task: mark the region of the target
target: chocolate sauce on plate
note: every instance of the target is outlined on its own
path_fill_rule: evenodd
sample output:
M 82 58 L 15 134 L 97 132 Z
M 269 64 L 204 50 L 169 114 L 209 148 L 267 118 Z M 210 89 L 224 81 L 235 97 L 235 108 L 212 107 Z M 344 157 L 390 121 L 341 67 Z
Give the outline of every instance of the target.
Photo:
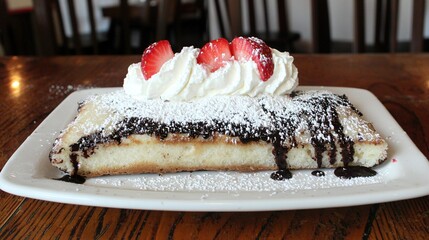
M 292 178 L 292 173 L 287 169 L 281 169 L 277 171 L 272 173 L 270 177 L 272 178 L 270 179 L 277 180 L 283 180 Z
M 323 171 L 319 170 L 315 170 L 311 172 L 312 175 L 317 177 L 321 177 L 325 176 L 325 173 Z
M 340 167 L 335 169 L 334 173 L 337 177 L 345 179 L 349 179 L 359 177 L 369 177 L 374 176 L 378 173 L 374 170 L 366 167 L 360 166 L 349 166 L 345 167 Z
M 63 181 L 66 182 L 79 184 L 83 184 L 86 180 L 84 177 L 77 175 L 69 176 L 71 175 L 64 175 L 63 177 L 54 179 L 55 180 Z

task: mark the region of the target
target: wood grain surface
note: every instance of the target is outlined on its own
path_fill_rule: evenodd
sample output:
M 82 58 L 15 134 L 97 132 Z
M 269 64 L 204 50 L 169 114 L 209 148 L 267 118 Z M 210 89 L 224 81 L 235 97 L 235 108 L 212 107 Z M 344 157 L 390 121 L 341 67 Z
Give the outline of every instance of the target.
M 55 203 L 19 197 L 0 191 L 0 239 L 204 239 L 429 239 L 429 196 L 409 200 L 352 207 L 288 211 L 262 212 L 227 212 L 226 213 L 149 211 L 91 207 Z M 40 58 L 20 57 L 0 58 L 0 170 L 19 146 L 41 122 L 67 95 L 76 90 L 95 87 L 114 87 L 121 86 L 129 64 L 139 61 L 139 56 L 77 56 Z M 300 84 L 305 85 L 353 87 L 368 89 L 376 95 L 427 158 L 429 158 L 429 55 L 386 55 L 295 55 L 295 62 L 299 70 Z

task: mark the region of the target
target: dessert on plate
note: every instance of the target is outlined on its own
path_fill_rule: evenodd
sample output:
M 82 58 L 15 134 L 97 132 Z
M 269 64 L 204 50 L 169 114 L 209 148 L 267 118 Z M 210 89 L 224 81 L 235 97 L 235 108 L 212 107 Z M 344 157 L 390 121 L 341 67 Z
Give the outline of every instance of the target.
M 223 171 L 256 171 L 267 170 L 278 171 L 271 176 L 275 179 L 290 178 L 290 169 L 312 169 L 356 166 L 373 167 L 387 158 L 387 143 L 344 95 L 337 95 L 327 91 L 295 91 L 298 84 L 298 72 L 293 63 L 293 58 L 286 52 L 280 52 L 267 46 L 262 40 L 251 37 L 237 37 L 231 43 L 223 38 L 211 41 L 201 48 L 185 47 L 178 53 L 173 53 L 169 42 L 165 40 L 154 43 L 145 50 L 140 63 L 131 64 L 124 80 L 123 89 L 105 94 L 91 96 L 79 105 L 77 116 L 61 133 L 55 141 L 50 157 L 51 163 L 71 176 L 91 177 L 116 174 L 159 173 L 206 170 Z

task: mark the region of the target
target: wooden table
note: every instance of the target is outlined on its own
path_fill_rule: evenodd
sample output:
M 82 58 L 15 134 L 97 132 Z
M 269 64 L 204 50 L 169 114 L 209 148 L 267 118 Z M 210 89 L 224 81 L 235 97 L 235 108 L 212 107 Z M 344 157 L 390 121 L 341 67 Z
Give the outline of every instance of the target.
M 363 238 L 376 239 L 427 239 L 429 235 L 429 196 L 409 200 L 360 206 L 339 208 L 272 212 L 246 212 L 230 213 L 146 211 L 79 206 L 47 202 L 14 196 L 0 190 L 0 239 L 80 238 L 84 239 L 105 238 L 120 239 L 127 238 L 193 239 L 197 238 L 208 239 L 272 239 L 293 237 L 297 239 L 359 239 Z M 0 90 L 1 94 L 0 111 L 0 169 L 23 141 L 58 104 L 71 92 L 80 88 L 121 86 L 129 63 L 139 61 L 139 56 L 119 56 L 30 58 L 23 57 L 0 58 Z M 296 55 L 296 64 L 300 71 L 300 81 L 302 85 L 321 85 L 365 88 L 373 92 L 383 103 L 412 139 L 425 156 L 429 159 L 429 55 L 399 55 Z

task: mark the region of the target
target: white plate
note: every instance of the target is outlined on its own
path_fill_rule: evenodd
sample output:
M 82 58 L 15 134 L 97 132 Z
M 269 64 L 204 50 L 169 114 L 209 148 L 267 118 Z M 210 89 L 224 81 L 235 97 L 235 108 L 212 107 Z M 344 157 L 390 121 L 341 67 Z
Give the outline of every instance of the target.
M 269 178 L 270 172 L 248 173 L 224 172 L 200 172 L 159 175 L 153 174 L 102 177 L 89 179 L 82 185 L 53 180 L 61 176 L 60 171 L 50 165 L 48 155 L 54 139 L 58 134 L 75 116 L 78 103 L 89 95 L 116 90 L 112 88 L 81 90 L 73 93 L 62 102 L 25 141 L 11 157 L 0 174 L 0 185 L 1 189 L 12 194 L 32 198 L 56 202 L 94 206 L 137 209 L 192 211 L 253 211 L 299 209 L 349 206 L 406 199 L 422 196 L 429 194 L 429 162 L 389 113 L 374 95 L 366 90 L 350 88 L 316 87 L 299 87 L 304 90 L 313 89 L 325 89 L 341 94 L 346 94 L 351 101 L 389 142 L 389 153 L 387 161 L 375 168 L 379 173 L 374 177 L 345 180 L 335 177 L 332 170 L 324 170 L 326 175 L 322 177 L 312 176 L 309 170 L 293 171 L 293 178 L 285 181 L 275 181 Z

